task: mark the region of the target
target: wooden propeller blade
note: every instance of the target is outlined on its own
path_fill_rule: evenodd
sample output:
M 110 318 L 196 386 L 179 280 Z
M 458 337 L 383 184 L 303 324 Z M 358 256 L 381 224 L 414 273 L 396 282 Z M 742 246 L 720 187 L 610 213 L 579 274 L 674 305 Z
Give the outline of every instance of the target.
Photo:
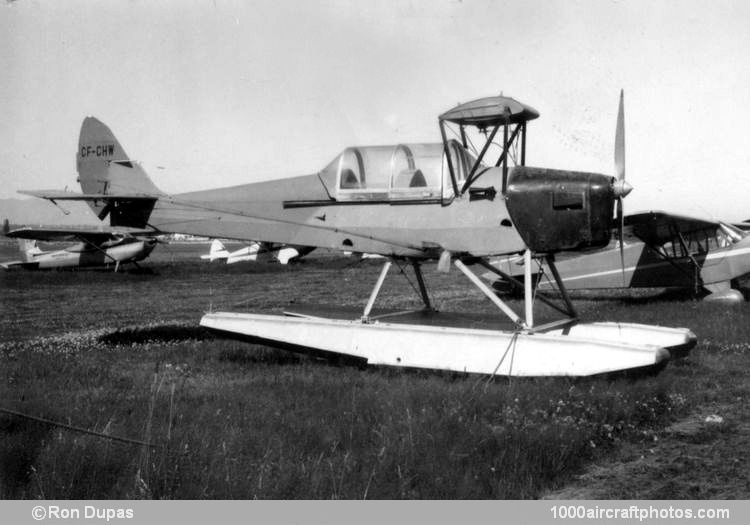
M 625 273 L 624 250 L 623 242 L 624 234 L 623 235 L 624 225 L 623 198 L 619 196 L 617 203 L 617 211 L 618 233 L 618 238 L 619 244 L 621 265 L 622 277 L 622 283 L 625 287 Z
M 616 176 L 618 180 L 625 180 L 625 141 L 624 118 L 624 91 L 621 90 L 618 114 L 616 129 L 615 146 L 615 151 L 614 155 Z

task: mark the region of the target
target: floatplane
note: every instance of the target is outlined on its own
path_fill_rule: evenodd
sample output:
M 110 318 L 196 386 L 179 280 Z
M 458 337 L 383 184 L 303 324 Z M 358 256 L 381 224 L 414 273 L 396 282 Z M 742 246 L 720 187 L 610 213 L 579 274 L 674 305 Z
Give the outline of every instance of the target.
M 622 200 L 631 189 L 624 177 L 624 129 L 621 97 L 615 145 L 616 176 L 526 166 L 527 125 L 540 115 L 534 108 L 502 94 L 461 104 L 438 117 L 442 142 L 346 148 L 319 172 L 310 175 L 196 192 L 168 195 L 157 188 L 138 163 L 130 160 L 108 127 L 91 116 L 83 121 L 78 152 L 78 174 L 83 193 L 39 191 L 25 193 L 52 200 L 85 200 L 102 218 L 109 214 L 111 223 L 203 236 L 309 246 L 382 255 L 387 258 L 363 310 L 353 318 L 337 318 L 293 312 L 283 316 L 232 312 L 208 312 L 199 324 L 219 334 L 290 349 L 349 357 L 374 365 L 513 376 L 582 376 L 656 367 L 696 345 L 695 335 L 688 329 L 613 322 L 582 323 L 555 269 L 555 255 L 606 247 L 614 227 L 622 228 Z M 422 263 L 432 260 L 442 272 L 454 266 L 490 300 L 509 323 L 507 330 L 397 322 L 396 313 L 384 318 L 373 314 L 373 306 L 393 261 L 405 261 L 412 267 L 426 315 L 444 319 L 451 314 L 435 313 L 422 273 Z M 529 270 L 532 259 L 541 258 L 549 265 L 563 299 L 551 300 L 525 286 L 523 313 L 517 313 L 469 268 L 475 264 L 497 272 L 486 259 L 498 254 L 523 254 Z M 542 301 L 561 317 L 545 323 L 534 322 L 534 303 Z

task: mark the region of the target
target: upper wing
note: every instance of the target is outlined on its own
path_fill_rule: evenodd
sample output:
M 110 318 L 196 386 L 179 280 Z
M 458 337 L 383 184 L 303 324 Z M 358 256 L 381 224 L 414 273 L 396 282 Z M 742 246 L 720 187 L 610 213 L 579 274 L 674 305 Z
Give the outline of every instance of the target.
M 44 241 L 56 241 L 79 240 L 85 241 L 97 244 L 123 236 L 154 236 L 160 234 L 157 231 L 123 227 L 102 227 L 80 228 L 30 227 L 13 229 L 6 234 L 8 237 Z
M 719 228 L 721 223 L 714 221 L 709 221 L 692 217 L 675 215 L 657 211 L 650 211 L 625 216 L 624 221 L 626 226 L 633 235 L 650 245 L 659 245 L 673 240 L 678 233 L 684 235 L 699 231 Z

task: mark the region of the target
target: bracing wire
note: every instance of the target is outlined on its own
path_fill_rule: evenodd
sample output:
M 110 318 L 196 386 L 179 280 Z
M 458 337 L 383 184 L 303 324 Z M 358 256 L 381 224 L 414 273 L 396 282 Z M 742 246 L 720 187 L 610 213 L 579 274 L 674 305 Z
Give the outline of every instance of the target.
M 393 261 L 399 269 L 400 272 L 405 278 L 417 296 L 421 297 L 421 294 L 418 288 L 417 288 L 404 270 L 404 268 L 397 260 L 393 260 Z

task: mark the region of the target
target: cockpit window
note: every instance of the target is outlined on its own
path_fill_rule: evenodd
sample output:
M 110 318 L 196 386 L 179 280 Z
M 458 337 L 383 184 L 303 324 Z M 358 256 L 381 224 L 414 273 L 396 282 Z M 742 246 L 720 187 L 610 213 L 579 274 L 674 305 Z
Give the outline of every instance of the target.
M 439 162 L 442 152 L 442 144 L 401 144 L 396 147 L 392 155 L 391 164 L 390 198 L 394 200 L 405 199 L 435 199 L 440 197 L 441 187 L 440 167 Z
M 394 146 L 376 146 L 347 148 L 320 173 L 320 177 L 329 188 L 335 187 L 335 200 L 348 201 L 436 200 L 448 193 L 453 194 L 452 185 L 442 143 L 435 144 L 401 144 Z M 463 182 L 466 178 L 468 155 L 458 142 L 450 141 L 450 150 L 459 181 Z
M 682 233 L 675 232 L 674 238 L 662 245 L 660 250 L 662 254 L 671 257 L 687 257 L 691 255 L 704 254 L 710 251 L 728 247 L 737 242 L 743 238 L 743 232 L 725 223 L 719 223 L 719 227 L 710 227 Z
M 363 163 L 361 154 L 356 148 L 349 148 L 343 152 L 339 158 L 339 183 L 341 189 L 361 189 L 365 187 L 366 183 Z

